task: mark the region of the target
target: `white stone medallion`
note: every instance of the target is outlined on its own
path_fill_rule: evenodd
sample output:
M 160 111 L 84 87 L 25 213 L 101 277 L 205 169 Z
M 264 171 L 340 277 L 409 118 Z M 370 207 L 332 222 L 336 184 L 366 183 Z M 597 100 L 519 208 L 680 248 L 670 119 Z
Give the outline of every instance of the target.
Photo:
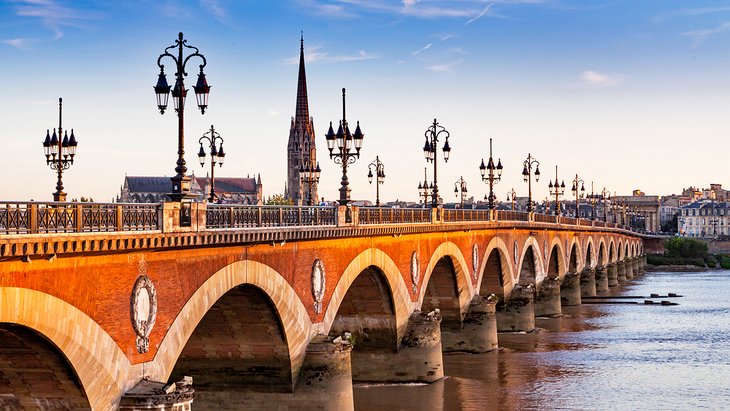
M 314 312 L 319 315 L 322 311 L 322 303 L 326 287 L 326 279 L 324 267 L 322 261 L 318 259 L 316 259 L 313 264 L 311 276 L 312 291 L 314 302 Z
M 515 267 L 517 267 L 519 262 L 519 250 L 518 243 L 515 239 L 513 249 L 514 261 Z
M 414 294 L 416 293 L 420 276 L 420 264 L 418 255 L 417 251 L 413 251 L 411 255 L 410 266 L 411 275 L 412 283 L 412 289 Z
M 544 240 L 543 245 L 543 253 L 546 263 L 548 262 L 548 257 L 549 259 L 548 252 L 548 247 L 547 240 Z
M 475 243 L 472 248 L 472 258 L 473 276 L 474 280 L 477 280 L 478 276 L 479 262 L 479 256 L 478 245 Z
M 139 353 L 145 353 L 149 351 L 149 336 L 151 331 L 155 324 L 157 311 L 157 299 L 155 286 L 147 275 L 146 264 L 144 260 L 140 260 L 139 267 L 139 274 L 133 286 L 130 301 L 130 313 L 132 326 L 136 335 L 136 346 Z

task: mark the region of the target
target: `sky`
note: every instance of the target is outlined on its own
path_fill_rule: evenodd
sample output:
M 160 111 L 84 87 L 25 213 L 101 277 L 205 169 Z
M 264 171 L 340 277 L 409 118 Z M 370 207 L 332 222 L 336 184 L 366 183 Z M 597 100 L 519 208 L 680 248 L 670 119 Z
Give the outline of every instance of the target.
M 360 123 L 365 136 L 360 158 L 348 169 L 353 199 L 374 201 L 375 187 L 367 182 L 368 165 L 378 156 L 385 166 L 385 183 L 380 187 L 381 201 L 416 200 L 426 166 L 431 180 L 433 168 L 423 158 L 424 133 L 435 118 L 450 132 L 451 158 L 445 164 L 439 149 L 438 183 L 445 202 L 454 201 L 454 183 L 463 176 L 471 196 L 481 199 L 489 190 L 478 174 L 481 159 L 489 156 L 489 138 L 505 170 L 494 191 L 501 201 L 512 188 L 521 197 L 528 192 L 520 174 L 528 152 L 539 161 L 542 178 L 533 186 L 534 200 L 545 199 L 556 166 L 567 187 L 576 174 L 589 186 L 623 195 L 637 188 L 650 195 L 678 193 L 687 186 L 708 187 L 711 182 L 730 186 L 727 167 L 730 144 L 730 6 L 726 0 L 295 0 L 105 1 L 83 0 L 0 0 L 0 78 L 4 79 L 0 110 L 2 149 L 0 197 L 3 201 L 51 201 L 57 176 L 45 163 L 41 144 L 48 130 L 58 126 L 58 97 L 64 97 L 63 126 L 74 131 L 79 143 L 75 161 L 62 180 L 69 198 L 89 197 L 107 203 L 118 195 L 125 176 L 173 176 L 177 158 L 177 120 L 171 105 L 163 116 L 157 111 L 153 89 L 158 74 L 157 57 L 183 32 L 189 44 L 197 47 L 207 60 L 205 71 L 211 90 L 206 114 L 194 109 L 193 87 L 198 62 L 188 63 L 190 93 L 185 118 L 185 156 L 189 170 L 202 177 L 210 170 L 197 162 L 198 139 L 213 125 L 225 140 L 226 162 L 215 175 L 233 177 L 261 174 L 265 196 L 283 193 L 286 176 L 286 146 L 295 106 L 300 32 L 304 36 L 310 112 L 313 117 L 322 172 L 319 194 L 332 201 L 337 198 L 342 169 L 328 158 L 324 135 L 330 122 L 341 119 L 341 88 L 347 88 L 347 120 Z

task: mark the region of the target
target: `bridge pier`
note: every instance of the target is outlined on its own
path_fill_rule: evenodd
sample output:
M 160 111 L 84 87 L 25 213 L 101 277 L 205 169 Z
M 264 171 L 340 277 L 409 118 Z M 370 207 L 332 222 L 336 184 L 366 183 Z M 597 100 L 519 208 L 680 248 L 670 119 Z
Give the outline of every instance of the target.
M 616 263 L 617 271 L 617 279 L 620 283 L 624 283 L 627 281 L 626 272 L 626 265 L 624 261 L 620 261 Z
M 640 257 L 640 272 L 643 273 L 645 272 L 646 268 L 647 261 L 647 257 L 645 254 Z
M 475 353 L 481 353 L 493 350 L 498 347 L 496 314 L 495 311 L 496 303 L 487 297 L 476 295 L 471 301 L 460 332 L 456 332 L 444 329 L 441 330 L 441 342 L 444 352 L 464 351 Z
M 630 259 L 626 259 L 625 265 L 626 267 L 626 276 L 627 280 L 633 279 L 634 278 L 633 261 Z
M 296 383 L 292 403 L 287 405 L 287 409 L 297 408 L 298 404 L 302 409 L 341 410 L 350 410 L 354 409 L 352 382 L 351 354 L 352 346 L 347 342 L 333 342 L 321 338 L 310 342 L 307 348 L 305 358 Z
M 560 294 L 561 304 L 565 306 L 573 306 L 581 304 L 581 298 L 580 275 L 579 273 L 574 273 L 568 272 L 563 279 L 560 289 Z
M 536 298 L 534 312 L 535 316 L 543 316 L 558 315 L 562 314 L 561 305 L 561 288 L 559 279 L 555 278 L 546 278 L 538 289 Z
M 139 381 L 136 385 L 125 393 L 121 400 L 117 409 L 120 411 L 141 411 L 146 410 L 169 411 L 190 411 L 192 407 L 194 392 L 192 388 L 192 378 L 186 377 L 178 383 L 167 383 L 144 380 Z
M 513 289 L 509 299 L 503 302 L 501 309 L 499 306 L 496 313 L 497 321 L 497 328 L 499 332 L 510 332 L 521 331 L 530 332 L 535 329 L 534 296 L 534 287 L 531 285 L 526 286 L 516 285 Z
M 595 281 L 596 293 L 606 292 L 609 291 L 608 270 L 606 266 L 601 266 L 596 268 L 595 273 Z
M 581 296 L 584 297 L 596 296 L 596 282 L 595 278 L 596 270 L 590 268 L 582 271 L 580 278 Z
M 610 264 L 607 266 L 608 270 L 608 286 L 610 287 L 614 287 L 618 285 L 619 284 L 617 270 L 616 264 L 614 263 L 615 264 Z
M 635 257 L 633 260 L 632 265 L 633 263 L 633 272 L 635 276 L 638 276 L 640 274 L 641 274 L 640 268 L 640 264 L 639 257 Z
M 416 311 L 409 318 L 407 329 L 396 350 L 357 350 L 357 340 L 352 356 L 352 380 L 360 382 L 433 382 L 444 377 L 440 326 L 441 317 L 438 311 L 427 314 Z

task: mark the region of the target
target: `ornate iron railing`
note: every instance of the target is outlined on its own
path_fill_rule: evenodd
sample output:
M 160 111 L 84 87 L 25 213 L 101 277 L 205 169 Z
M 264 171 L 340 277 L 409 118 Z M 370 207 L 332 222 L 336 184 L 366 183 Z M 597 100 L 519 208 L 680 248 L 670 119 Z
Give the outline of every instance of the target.
M 208 204 L 206 214 L 206 228 L 210 229 L 233 228 L 287 227 L 300 226 L 333 226 L 337 224 L 337 213 L 335 207 L 326 207 L 308 206 L 304 207 L 286 206 L 250 206 L 228 205 L 216 205 Z
M 578 224 L 578 220 L 576 218 L 570 217 L 560 217 L 560 222 L 561 224 L 570 225 L 576 225 Z
M 159 204 L 84 203 L 43 202 L 0 202 L 0 233 L 13 234 L 59 233 L 158 230 L 158 212 Z
M 483 221 L 485 222 L 490 221 L 490 217 L 489 210 L 485 209 L 443 209 L 443 216 L 444 222 L 458 222 L 479 221 Z
M 497 210 L 497 220 L 502 221 L 504 220 L 509 221 L 529 221 L 529 213 L 527 212 L 514 211 L 504 210 Z
M 556 223 L 557 219 L 558 218 L 554 215 L 544 214 L 534 214 L 534 220 L 535 222 L 548 223 Z
M 431 209 L 427 209 L 419 208 L 415 209 L 405 208 L 383 208 L 363 207 L 358 209 L 358 221 L 360 225 L 381 224 L 421 223 L 431 223 Z

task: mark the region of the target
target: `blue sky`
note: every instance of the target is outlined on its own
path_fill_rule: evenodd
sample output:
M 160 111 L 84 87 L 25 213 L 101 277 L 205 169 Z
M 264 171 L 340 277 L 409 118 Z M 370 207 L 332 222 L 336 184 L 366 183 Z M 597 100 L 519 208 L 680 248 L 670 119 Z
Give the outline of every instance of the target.
M 479 161 L 488 155 L 488 140 L 493 137 L 495 157 L 501 157 L 505 172 L 495 191 L 501 200 L 512 187 L 521 196 L 528 190 L 521 178 L 522 162 L 530 152 L 540 161 L 543 178 L 534 190 L 537 200 L 547 196 L 547 184 L 557 163 L 561 179 L 570 180 L 577 172 L 588 184 L 625 194 L 638 187 L 649 194 L 673 194 L 690 185 L 707 187 L 712 182 L 730 184 L 726 163 L 730 145 L 730 5 L 727 1 L 615 0 L 448 0 L 124 1 L 10 0 L 0 2 L 0 72 L 5 82 L 0 107 L 4 157 L 0 169 L 7 177 L 0 188 L 3 200 L 49 200 L 55 188 L 55 175 L 44 163 L 41 144 L 46 129 L 57 127 L 57 98 L 64 97 L 64 128 L 74 128 L 79 144 L 76 162 L 63 176 L 69 197 L 91 196 L 97 201 L 110 201 L 117 193 L 125 175 L 174 175 L 177 121 L 171 110 L 162 117 L 156 110 L 153 89 L 157 74 L 156 59 L 180 32 L 209 59 L 205 72 L 212 87 L 208 112 L 186 111 L 186 158 L 189 170 L 205 175 L 196 158 L 198 138 L 213 124 L 226 140 L 227 160 L 216 175 L 233 176 L 261 173 L 266 196 L 282 192 L 286 174 L 286 148 L 290 118 L 294 114 L 300 30 L 304 32 L 311 115 L 314 119 L 322 171 L 321 192 L 328 200 L 337 198 L 341 171 L 326 155 L 325 133 L 329 122 L 341 118 L 340 88 L 348 88 L 348 121 L 360 120 L 365 136 L 361 158 L 349 169 L 353 199 L 373 199 L 376 190 L 366 182 L 367 166 L 378 154 L 386 166 L 386 180 L 380 191 L 383 200 L 415 200 L 425 165 L 421 149 L 425 130 L 435 117 L 451 132 L 451 161 L 439 164 L 439 184 L 446 201 L 452 200 L 454 182 L 463 176 L 472 194 L 481 199 L 488 189 L 479 179 Z

